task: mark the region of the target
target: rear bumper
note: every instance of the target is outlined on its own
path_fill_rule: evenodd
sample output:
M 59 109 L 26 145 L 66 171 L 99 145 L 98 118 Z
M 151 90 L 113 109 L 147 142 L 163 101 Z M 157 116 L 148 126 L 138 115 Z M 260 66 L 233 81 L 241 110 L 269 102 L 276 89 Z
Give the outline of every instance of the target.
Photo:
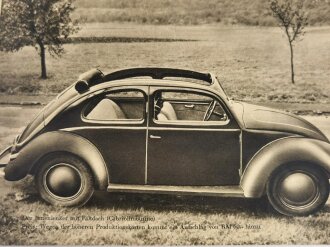
M 9 146 L 0 153 L 0 168 L 3 167 L 4 167 L 9 163 L 11 155 L 11 150 L 12 146 Z

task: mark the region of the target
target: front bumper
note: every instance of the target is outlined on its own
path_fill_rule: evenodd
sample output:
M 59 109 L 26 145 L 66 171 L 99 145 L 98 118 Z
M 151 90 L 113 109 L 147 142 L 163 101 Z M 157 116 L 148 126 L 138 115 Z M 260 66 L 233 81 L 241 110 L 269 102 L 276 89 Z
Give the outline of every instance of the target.
M 12 146 L 9 146 L 0 153 L 0 168 L 3 167 L 4 167 L 9 163 L 11 155 L 11 152 Z

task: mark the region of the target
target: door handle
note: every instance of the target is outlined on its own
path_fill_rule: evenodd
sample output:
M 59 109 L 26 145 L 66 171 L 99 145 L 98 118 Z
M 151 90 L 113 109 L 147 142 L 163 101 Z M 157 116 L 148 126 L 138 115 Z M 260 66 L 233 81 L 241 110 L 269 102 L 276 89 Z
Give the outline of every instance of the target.
M 161 139 L 161 136 L 150 135 L 150 138 L 153 139 Z
M 193 104 L 189 104 L 191 105 L 184 105 L 185 108 L 188 108 L 193 109 L 195 105 Z

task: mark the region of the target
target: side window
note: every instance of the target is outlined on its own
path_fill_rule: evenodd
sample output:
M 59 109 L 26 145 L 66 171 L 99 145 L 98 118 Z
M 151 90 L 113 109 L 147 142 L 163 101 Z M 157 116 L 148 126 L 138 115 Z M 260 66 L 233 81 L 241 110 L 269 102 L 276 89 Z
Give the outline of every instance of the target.
M 156 121 L 174 121 L 197 122 L 221 122 L 221 124 L 227 123 L 228 118 L 221 104 L 214 98 L 210 96 L 203 94 L 191 92 L 167 91 L 157 91 L 154 95 L 154 115 Z
M 103 121 L 128 120 L 141 120 L 144 118 L 145 106 L 145 98 L 142 92 L 135 90 L 126 90 L 122 91 L 118 91 L 112 92 L 99 96 L 91 101 L 84 110 L 83 117 L 88 120 Z

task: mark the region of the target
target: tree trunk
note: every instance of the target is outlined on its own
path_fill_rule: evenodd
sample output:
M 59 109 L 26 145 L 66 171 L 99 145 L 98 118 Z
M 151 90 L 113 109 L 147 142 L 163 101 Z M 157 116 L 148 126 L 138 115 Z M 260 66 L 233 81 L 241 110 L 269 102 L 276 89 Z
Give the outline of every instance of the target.
M 43 79 L 47 79 L 46 63 L 45 52 L 45 48 L 43 43 L 41 42 L 39 42 L 40 50 L 41 66 L 41 78 Z
M 292 42 L 289 42 L 290 47 L 291 63 L 291 80 L 292 84 L 295 84 L 295 80 L 294 67 L 294 59 L 293 54 L 294 56 L 293 51 L 293 47 Z

